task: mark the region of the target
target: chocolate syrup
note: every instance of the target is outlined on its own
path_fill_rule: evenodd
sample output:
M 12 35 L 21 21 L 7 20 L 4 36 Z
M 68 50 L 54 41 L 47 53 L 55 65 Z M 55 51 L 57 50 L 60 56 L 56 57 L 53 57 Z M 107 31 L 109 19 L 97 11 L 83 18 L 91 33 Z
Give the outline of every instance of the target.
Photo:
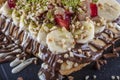
M 1 26 L 5 26 L 2 28 L 1 29 L 3 33 L 9 33 L 10 36 L 16 38 L 15 40 L 17 40 L 18 37 L 18 41 L 20 38 L 20 43 L 19 45 L 24 48 L 22 49 L 27 52 L 27 54 L 28 52 L 30 56 L 31 54 L 36 55 L 39 51 L 40 48 L 41 52 L 41 60 L 45 61 L 43 62 L 47 64 L 48 64 L 48 68 L 46 69 L 42 69 L 41 67 L 40 73 L 44 75 L 44 79 L 47 80 L 54 80 L 58 79 L 59 75 L 59 71 L 60 69 L 61 63 L 57 62 L 59 60 L 63 60 L 63 62 L 66 62 L 67 60 L 72 61 L 72 62 L 81 64 L 88 63 L 92 61 L 97 60 L 101 57 L 104 50 L 103 48 L 105 48 L 105 49 L 109 47 L 108 45 L 111 44 L 112 44 L 112 42 L 116 40 L 113 40 L 117 38 L 114 37 L 114 39 L 110 40 L 104 36 L 100 34 L 104 33 L 108 35 L 110 38 L 112 34 L 113 35 L 117 35 L 115 33 L 108 29 L 106 29 L 102 32 L 96 35 L 95 37 L 101 40 L 106 44 L 105 46 L 101 46 L 97 44 L 94 43 L 94 41 L 87 44 L 76 44 L 74 49 L 71 50 L 72 54 L 73 52 L 74 57 L 70 57 L 66 58 L 64 56 L 65 54 L 69 54 L 69 52 L 59 54 L 55 54 L 49 51 L 49 50 L 46 46 L 42 46 L 41 44 L 36 41 L 31 39 L 29 35 L 24 32 L 26 31 L 21 30 L 20 32 L 19 29 L 21 29 L 13 25 L 10 25 L 11 21 L 10 23 L 7 23 L 7 22 L 3 20 L 5 19 L 0 19 L 1 20 L 0 23 Z M 89 52 L 91 56 L 87 56 L 84 54 L 79 53 L 78 51 L 80 48 L 82 52 L 85 53 L 85 52 Z M 97 49 L 97 51 L 96 52 L 92 51 L 92 49 L 88 46 L 91 45 Z M 7 44 L 5 43 L 0 43 L 3 44 Z
M 109 47 L 108 45 L 114 43 L 112 42 L 116 40 L 113 39 L 112 41 L 108 39 L 102 35 L 96 35 L 97 38 L 103 41 L 103 42 L 107 45 L 103 47 L 99 45 L 95 44 L 91 42 L 89 43 L 97 49 L 97 52 L 95 52 L 91 51 L 91 50 L 88 46 L 84 47 L 79 48 L 81 47 L 79 46 L 83 46 L 86 44 L 83 44 L 79 45 L 81 44 L 76 44 L 77 48 L 76 46 L 75 49 L 74 48 L 73 53 L 75 57 L 73 59 L 71 58 L 72 59 L 66 58 L 68 59 L 62 58 L 64 57 L 61 53 L 61 56 L 63 61 L 68 60 L 79 63 L 85 63 L 90 62 L 94 60 L 97 60 L 101 57 L 104 50 L 103 48 L 105 48 L 105 49 Z M 92 57 L 88 58 L 87 59 L 84 55 L 78 54 L 78 51 L 76 50 L 80 49 L 85 52 L 85 51 L 89 51 L 91 53 Z M 102 32 L 98 34 L 104 33 L 108 35 L 109 35 L 110 38 L 110 35 L 115 35 L 115 33 L 114 33 L 108 29 L 106 29 Z M 42 69 L 42 71 L 45 75 L 46 76 L 47 76 L 48 72 L 47 74 L 45 69 L 45 73 Z M 46 59 L 51 58 L 49 55 L 46 55 L 47 56 L 49 56 L 49 57 L 45 57 L 45 54 L 44 56 L 43 54 L 45 60 L 45 58 L 48 58 Z M 53 77 L 51 76 L 45 78 L 47 79 L 45 80 L 49 80 L 49 78 Z M 47 54 L 47 51 L 46 53 L 47 50 L 45 50 L 42 52 Z M 56 63 L 56 61 L 52 60 L 50 61 L 52 61 Z M 68 53 L 64 53 L 62 54 L 66 54 Z M 53 80 L 55 79 L 50 79 Z M 82 60 L 81 58 L 82 56 Z M 49 65 L 49 62 L 48 63 Z M 55 68 L 54 69 L 55 71 Z

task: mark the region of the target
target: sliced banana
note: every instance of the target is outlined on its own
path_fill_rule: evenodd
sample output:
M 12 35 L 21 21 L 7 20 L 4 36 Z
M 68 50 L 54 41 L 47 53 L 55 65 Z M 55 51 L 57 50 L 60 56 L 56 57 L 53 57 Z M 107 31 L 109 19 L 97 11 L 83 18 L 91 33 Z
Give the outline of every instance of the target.
M 106 18 L 104 19 L 112 21 L 117 19 L 120 15 L 120 4 L 115 0 L 99 0 L 98 3 L 98 15 L 101 17 Z
M 28 26 L 28 22 L 26 20 L 26 15 L 24 14 L 22 14 L 20 18 L 19 27 L 24 30 L 25 28 L 26 30 Z
M 77 43 L 84 43 L 82 44 L 87 43 L 90 41 L 94 38 L 94 30 L 95 32 L 94 28 L 95 30 L 94 23 L 92 21 L 88 20 L 89 21 L 83 21 L 82 24 L 81 28 L 75 31 L 73 35 L 74 35 Z
M 7 2 L 7 0 L 3 6 L 2 6 L 0 10 L 0 14 L 1 14 L 7 17 L 11 17 L 12 11 L 9 7 Z
M 46 46 L 46 39 L 47 33 L 44 29 L 43 27 L 42 27 L 39 32 L 37 36 L 37 41 L 43 45 Z
M 37 36 L 37 41 L 40 43 L 42 44 L 40 45 L 47 46 L 46 41 L 47 34 L 51 31 L 57 29 L 57 27 L 49 23 L 45 24 L 47 23 L 43 23 L 41 28 L 40 28 L 39 32 Z
M 106 26 L 96 26 L 95 29 L 95 34 L 100 33 L 103 31 L 104 31 L 105 27 Z
M 38 33 L 39 27 L 40 26 L 38 26 L 33 22 L 31 21 L 29 25 L 28 29 L 31 34 L 33 38 L 36 38 Z
M 49 50 L 56 54 L 63 53 L 71 49 L 72 48 L 74 48 L 75 42 L 71 33 L 64 28 L 60 29 L 59 29 L 51 31 L 47 36 L 46 41 L 46 42 L 48 46 Z
M 20 16 L 17 10 L 14 9 L 12 13 L 12 19 L 14 24 L 18 26 L 20 21 Z

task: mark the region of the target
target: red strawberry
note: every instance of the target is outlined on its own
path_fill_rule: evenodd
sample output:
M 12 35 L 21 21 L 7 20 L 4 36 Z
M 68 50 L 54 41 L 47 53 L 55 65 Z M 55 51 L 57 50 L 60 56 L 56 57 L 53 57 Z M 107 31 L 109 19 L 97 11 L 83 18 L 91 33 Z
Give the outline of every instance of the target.
M 64 27 L 69 30 L 70 21 L 71 19 L 72 13 L 68 12 L 70 11 L 65 11 L 65 15 L 63 19 L 63 16 L 59 14 L 55 15 L 55 19 L 56 23 L 62 27 Z
M 55 19 L 56 23 L 62 27 L 66 27 L 64 28 L 69 29 L 69 24 L 70 24 L 68 20 L 67 19 L 63 19 L 62 15 L 55 15 Z
M 65 12 L 66 16 L 70 16 L 68 17 L 72 16 L 73 13 L 69 12 L 71 11 L 66 10 Z
M 16 4 L 16 0 L 8 0 L 8 4 L 10 8 L 15 8 Z
M 90 12 L 91 17 L 94 17 L 98 16 L 98 9 L 96 4 L 94 3 L 90 3 L 90 8 L 91 14 Z

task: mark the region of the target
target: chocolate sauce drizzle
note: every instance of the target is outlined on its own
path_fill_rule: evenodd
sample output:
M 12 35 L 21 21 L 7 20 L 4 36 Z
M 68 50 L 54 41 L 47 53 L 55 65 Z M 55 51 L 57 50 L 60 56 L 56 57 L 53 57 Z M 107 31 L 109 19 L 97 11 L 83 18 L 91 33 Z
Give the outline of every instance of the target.
M 44 63 L 48 65 L 48 67 L 47 69 L 41 68 L 40 70 L 40 74 L 44 74 L 45 77 L 43 77 L 47 80 L 53 80 L 58 79 L 60 73 L 59 72 L 61 64 L 61 63 L 58 62 L 58 60 L 63 60 L 63 62 L 66 62 L 67 60 L 71 61 L 75 63 L 81 64 L 88 63 L 92 61 L 98 60 L 101 56 L 102 58 L 102 54 L 104 51 L 104 49 L 106 49 L 114 43 L 112 42 L 114 42 L 119 38 L 113 37 L 112 40 L 108 39 L 111 38 L 111 35 L 119 35 L 117 34 L 116 34 L 112 31 L 108 29 L 106 29 L 102 32 L 97 34 L 96 33 L 95 40 L 96 38 L 104 42 L 105 44 L 105 46 L 101 46 L 97 44 L 94 43 L 94 40 L 87 44 L 77 44 L 76 43 L 75 48 L 74 48 L 70 51 L 65 53 L 57 54 L 55 54 L 49 51 L 49 49 L 45 46 L 42 45 L 33 39 L 27 32 L 23 30 L 18 27 L 15 26 L 12 22 L 12 20 L 6 20 L 6 18 L 4 17 L 0 17 L 0 29 L 5 35 L 9 35 L 10 38 L 15 42 L 17 39 L 17 43 L 15 44 L 19 44 L 19 47 L 20 45 L 27 54 L 28 52 L 28 55 L 32 55 L 32 54 L 36 56 L 38 55 L 40 49 L 41 53 L 39 54 L 42 56 L 40 57 L 43 62 L 44 60 Z M 65 58 L 64 55 L 67 54 L 69 55 L 69 52 L 72 52 L 74 56 L 75 57 L 71 57 Z M 11 41 L 3 41 L 5 42 L 0 42 L 1 46 L 3 44 L 6 46 L 8 46 L 8 42 L 13 42 Z M 93 46 L 97 51 L 93 51 L 89 45 Z M 108 38 L 101 34 L 103 33 L 109 36 L 110 37 Z M 0 49 L 0 54 L 3 51 L 7 50 L 5 49 Z M 0 35 L 0 40 L 2 40 L 3 35 Z M 91 56 L 86 55 L 88 52 L 90 55 Z M 82 51 L 80 52 L 79 53 L 79 48 Z M 12 52 L 11 54 L 13 54 Z M 8 39 L 8 36 L 7 37 Z
M 18 46 L 15 46 L 15 44 L 14 43 L 12 43 L 12 41 L 0 31 L 0 63 L 3 63 L 3 62 L 8 62 L 8 61 L 11 61 L 15 59 L 15 56 L 16 54 L 20 54 L 20 52 L 19 53 Z M 15 47 L 14 46 L 15 46 Z M 18 50 L 18 51 L 17 50 Z
M 27 57 L 30 55 L 25 56 L 27 55 L 23 55 L 26 53 L 23 53 L 23 51 L 22 47 L 18 46 L 20 45 L 14 44 L 16 43 L 12 40 L 11 36 L 8 35 L 13 34 L 13 32 L 12 31 L 13 31 L 8 25 L 11 25 L 10 21 L 9 24 L 8 23 L 7 21 L 5 25 L 5 19 L 1 19 L 4 18 L 6 17 L 1 17 L 3 18 L 0 18 L 0 63 L 8 62 L 12 61 L 16 58 L 18 54 L 21 54 L 21 60 L 23 57 Z M 11 33 L 10 30 L 12 30 Z

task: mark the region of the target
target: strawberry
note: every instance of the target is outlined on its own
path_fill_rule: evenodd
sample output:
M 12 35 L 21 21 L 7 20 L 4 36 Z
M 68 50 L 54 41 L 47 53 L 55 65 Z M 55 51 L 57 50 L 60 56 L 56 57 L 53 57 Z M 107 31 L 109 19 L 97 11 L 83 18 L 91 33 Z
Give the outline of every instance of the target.
M 70 16 L 68 17 L 72 16 L 73 13 L 72 13 L 68 10 L 65 11 L 66 16 Z
M 62 27 L 64 27 L 69 30 L 69 27 L 72 14 L 68 11 L 66 11 L 65 14 L 65 18 L 63 18 L 63 16 L 59 14 L 55 15 L 55 20 L 58 25 Z
M 90 3 L 90 8 L 91 14 L 90 12 L 91 17 L 94 17 L 98 16 L 98 9 L 96 4 L 94 3 Z
M 56 23 L 62 27 L 66 27 L 64 28 L 69 29 L 69 21 L 67 19 L 63 19 L 62 15 L 55 15 L 55 19 Z
M 11 8 L 15 8 L 16 4 L 16 0 L 8 0 L 8 6 Z

